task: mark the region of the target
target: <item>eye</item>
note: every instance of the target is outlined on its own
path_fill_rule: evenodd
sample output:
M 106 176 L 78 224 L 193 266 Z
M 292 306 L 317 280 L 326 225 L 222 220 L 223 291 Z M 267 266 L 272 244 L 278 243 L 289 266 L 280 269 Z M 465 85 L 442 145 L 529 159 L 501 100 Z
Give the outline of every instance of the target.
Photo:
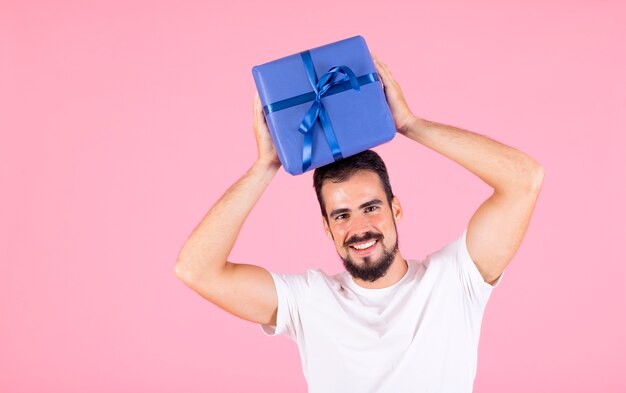
M 348 216 L 348 215 L 344 213 L 345 214 L 340 214 L 336 216 L 335 215 L 335 220 L 343 220 L 347 218 Z
M 364 210 L 367 212 L 372 212 L 378 209 L 380 207 L 376 206 L 369 206 Z

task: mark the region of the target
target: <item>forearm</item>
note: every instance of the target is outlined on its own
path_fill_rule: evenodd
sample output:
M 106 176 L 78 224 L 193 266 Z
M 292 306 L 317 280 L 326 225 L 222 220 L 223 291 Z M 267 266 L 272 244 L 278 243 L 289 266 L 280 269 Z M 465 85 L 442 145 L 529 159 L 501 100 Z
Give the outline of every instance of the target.
M 177 259 L 176 272 L 179 277 L 186 281 L 192 281 L 219 271 L 225 267 L 227 259 L 246 218 L 277 172 L 279 165 L 257 161 L 234 185 L 230 187 L 199 223 L 183 246 Z
M 527 192 L 535 189 L 540 185 L 543 174 L 541 166 L 529 156 L 518 150 L 473 132 L 415 117 L 401 132 L 409 138 L 435 151 L 456 162 L 476 175 L 493 188 L 498 193 L 506 193 Z

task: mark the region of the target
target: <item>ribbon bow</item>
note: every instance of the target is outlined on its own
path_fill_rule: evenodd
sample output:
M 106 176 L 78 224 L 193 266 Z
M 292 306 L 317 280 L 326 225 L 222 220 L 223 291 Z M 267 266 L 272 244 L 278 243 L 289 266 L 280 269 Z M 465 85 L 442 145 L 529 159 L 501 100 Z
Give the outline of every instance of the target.
M 343 158 L 335 133 L 327 112 L 322 102 L 322 98 L 332 86 L 348 81 L 352 89 L 360 91 L 359 83 L 355 74 L 349 67 L 343 65 L 334 67 L 317 79 L 309 50 L 301 53 L 305 67 L 306 72 L 315 94 L 315 98 L 313 103 L 307 112 L 299 127 L 299 131 L 304 135 L 304 139 L 302 159 L 302 167 L 304 172 L 311 166 L 313 134 L 311 131 L 316 121 L 319 119 L 323 129 L 328 144 L 330 148 L 335 161 L 339 160 Z M 342 75 L 341 79 L 337 78 Z

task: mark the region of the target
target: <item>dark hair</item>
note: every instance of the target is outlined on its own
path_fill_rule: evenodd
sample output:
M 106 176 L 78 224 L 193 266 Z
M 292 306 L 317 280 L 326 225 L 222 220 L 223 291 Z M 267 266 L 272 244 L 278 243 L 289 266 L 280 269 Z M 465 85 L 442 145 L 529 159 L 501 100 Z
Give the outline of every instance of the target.
M 314 186 L 322 215 L 328 220 L 326 209 L 321 190 L 324 182 L 329 181 L 337 183 L 342 182 L 347 180 L 359 171 L 371 171 L 378 175 L 384 190 L 388 203 L 391 204 L 393 195 L 386 166 L 380 156 L 375 152 L 371 150 L 367 150 L 324 166 L 315 169 L 313 176 Z

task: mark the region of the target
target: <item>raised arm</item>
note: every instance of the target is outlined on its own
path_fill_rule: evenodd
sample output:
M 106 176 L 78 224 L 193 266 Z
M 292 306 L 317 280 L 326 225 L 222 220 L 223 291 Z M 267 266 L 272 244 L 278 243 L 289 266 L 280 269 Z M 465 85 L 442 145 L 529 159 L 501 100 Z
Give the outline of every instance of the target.
M 476 175 L 494 189 L 493 193 L 477 210 L 469 221 L 467 232 L 467 245 L 469 253 L 485 281 L 491 284 L 499 277 L 518 249 L 526 232 L 543 180 L 543 168 L 529 156 L 515 149 L 478 134 L 458 128 L 422 119 L 412 114 L 399 86 L 386 65 L 374 57 L 375 63 L 382 80 L 387 98 L 399 133 L 451 159 Z
M 276 325 L 277 300 L 275 287 L 270 273 L 262 267 L 245 264 L 238 264 L 227 261 L 229 255 L 246 218 L 281 166 L 269 134 L 262 112 L 261 104 L 257 94 L 254 99 L 254 128 L 258 151 L 258 159 L 243 177 L 230 187 L 199 223 L 181 249 L 175 267 L 176 275 L 188 286 L 205 298 L 233 315 L 253 322 Z

